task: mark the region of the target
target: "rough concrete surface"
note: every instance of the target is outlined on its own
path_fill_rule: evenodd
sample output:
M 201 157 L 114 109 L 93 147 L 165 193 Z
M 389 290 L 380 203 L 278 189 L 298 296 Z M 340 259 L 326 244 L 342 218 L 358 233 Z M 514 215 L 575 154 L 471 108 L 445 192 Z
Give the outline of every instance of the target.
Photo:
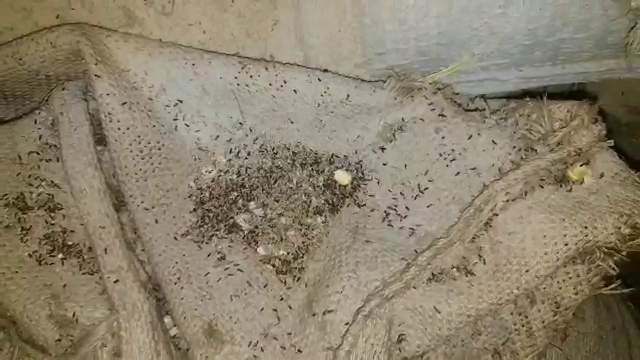
M 629 33 L 637 20 L 630 13 L 632 4 L 628 1 L 586 0 L 538 1 L 480 0 L 453 3 L 446 1 L 416 2 L 396 2 L 387 0 L 311 1 L 277 0 L 157 0 L 141 1 L 113 0 L 28 0 L 0 2 L 0 43 L 46 28 L 62 24 L 83 23 L 216 52 L 302 65 L 366 79 L 387 79 L 393 72 L 424 75 L 458 63 L 463 63 L 462 69 L 450 79 L 463 91 L 475 93 L 491 93 L 552 84 L 559 84 L 623 76 L 638 77 L 639 65 L 637 51 L 625 51 Z

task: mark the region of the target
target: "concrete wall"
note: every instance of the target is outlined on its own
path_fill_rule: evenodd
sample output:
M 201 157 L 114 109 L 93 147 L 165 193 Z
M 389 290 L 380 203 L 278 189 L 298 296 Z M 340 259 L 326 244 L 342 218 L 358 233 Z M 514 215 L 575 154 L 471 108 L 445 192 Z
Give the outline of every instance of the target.
M 27 0 L 0 2 L 0 43 L 40 29 L 65 23 L 86 23 L 213 51 L 329 69 L 335 72 L 367 79 L 387 78 L 391 71 L 427 74 L 458 62 L 465 62 L 466 67 L 450 80 L 458 84 L 461 90 L 482 93 L 514 90 L 526 87 L 626 76 L 639 76 L 640 61 L 636 55 L 625 56 L 626 38 L 634 20 L 630 18 L 631 0 L 549 0 L 531 1 L 491 0 L 455 1 L 435 0 L 419 2 L 379 0 L 48 0 Z

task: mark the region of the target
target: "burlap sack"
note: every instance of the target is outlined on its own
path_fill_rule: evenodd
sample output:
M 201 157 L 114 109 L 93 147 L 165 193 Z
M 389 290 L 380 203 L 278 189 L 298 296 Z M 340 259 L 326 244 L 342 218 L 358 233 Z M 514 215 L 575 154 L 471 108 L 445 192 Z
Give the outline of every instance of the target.
M 69 26 L 35 34 L 0 47 L 1 173 L 4 211 L 0 259 L 0 308 L 4 317 L 0 351 L 9 358 L 238 359 L 527 358 L 558 342 L 579 303 L 602 290 L 615 270 L 614 261 L 636 240 L 639 185 L 635 176 L 609 147 L 595 108 L 588 103 L 531 102 L 477 112 L 465 112 L 439 91 L 426 89 L 400 97 L 400 92 L 314 70 L 212 54 L 83 26 Z M 229 229 L 207 222 L 198 204 L 219 215 L 229 204 L 219 197 L 200 197 L 229 184 L 252 191 L 253 198 L 265 201 L 236 205 L 260 218 L 281 220 L 269 237 L 253 237 L 244 212 L 231 214 Z M 346 166 L 356 177 L 345 189 L 333 180 L 333 172 Z M 297 203 L 318 209 L 313 217 Z M 282 264 L 297 264 L 293 271 L 280 271 Z

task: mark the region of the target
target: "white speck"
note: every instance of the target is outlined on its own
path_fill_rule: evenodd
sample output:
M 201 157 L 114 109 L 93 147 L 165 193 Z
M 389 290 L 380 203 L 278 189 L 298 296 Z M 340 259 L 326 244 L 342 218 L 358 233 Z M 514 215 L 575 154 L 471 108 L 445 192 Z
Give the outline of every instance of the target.
M 336 182 L 343 186 L 347 186 L 350 185 L 353 179 L 352 175 L 348 171 L 341 169 L 340 170 L 336 170 L 334 173 L 334 178 Z
M 245 231 L 250 231 L 253 226 L 251 219 L 251 214 L 245 213 L 241 213 L 243 214 L 236 215 L 234 219 L 237 224 Z
M 264 211 L 253 201 L 248 204 L 249 209 L 256 215 L 260 217 L 264 216 Z
M 209 166 L 205 167 L 201 170 L 202 179 L 203 178 L 206 180 L 211 179 L 215 176 L 217 172 L 216 168 Z
M 171 337 L 175 337 L 177 336 L 179 332 L 177 327 L 173 326 L 175 327 L 172 327 L 169 331 L 170 338 Z
M 169 315 L 165 315 L 163 318 L 164 323 L 167 329 L 171 329 L 175 327 L 175 325 L 171 316 Z

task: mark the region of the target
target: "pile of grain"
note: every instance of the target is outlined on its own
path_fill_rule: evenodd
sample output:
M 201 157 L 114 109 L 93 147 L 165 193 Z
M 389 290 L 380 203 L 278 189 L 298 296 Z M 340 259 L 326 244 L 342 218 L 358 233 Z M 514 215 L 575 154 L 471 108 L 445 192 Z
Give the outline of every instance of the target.
M 194 203 L 193 212 L 197 219 L 194 229 L 198 236 L 191 237 L 202 242 L 210 242 L 215 239 L 227 239 L 233 242 L 239 242 L 261 254 L 263 262 L 270 266 L 280 275 L 299 275 L 304 269 L 304 257 L 317 242 L 327 227 L 327 223 L 347 205 L 363 206 L 362 194 L 368 180 L 361 160 L 352 160 L 348 156 L 319 152 L 299 144 L 264 144 L 245 144 L 228 149 L 225 156 L 219 159 L 210 167 L 206 168 L 195 182 L 191 196 Z M 335 170 L 347 170 L 354 179 L 348 186 L 339 185 L 334 179 Z
M 55 191 L 61 191 L 60 185 L 38 174 L 17 174 L 26 186 L 26 190 L 0 195 L 0 204 L 5 210 L 0 226 L 6 229 L 16 231 L 28 257 L 32 258 L 39 266 L 64 265 L 67 261 L 75 264 L 81 274 L 92 275 L 99 273 L 99 267 L 91 246 L 85 245 L 71 239 L 71 235 L 76 232 L 66 226 L 66 218 L 64 206 L 56 199 Z

